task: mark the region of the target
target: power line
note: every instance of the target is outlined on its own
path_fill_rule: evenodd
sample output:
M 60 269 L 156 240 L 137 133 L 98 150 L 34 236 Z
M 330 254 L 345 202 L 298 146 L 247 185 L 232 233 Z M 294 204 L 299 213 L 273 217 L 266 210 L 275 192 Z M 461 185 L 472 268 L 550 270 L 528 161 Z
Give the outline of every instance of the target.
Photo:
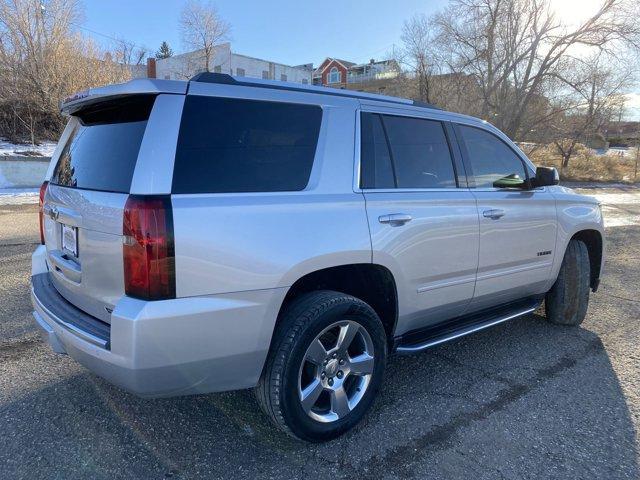
M 137 44 L 121 39 L 116 38 L 96 31 L 80 25 L 71 21 L 70 24 L 80 29 L 91 33 L 111 40 L 119 43 L 125 41 L 133 46 L 134 46 L 146 51 L 150 51 L 148 47 Z

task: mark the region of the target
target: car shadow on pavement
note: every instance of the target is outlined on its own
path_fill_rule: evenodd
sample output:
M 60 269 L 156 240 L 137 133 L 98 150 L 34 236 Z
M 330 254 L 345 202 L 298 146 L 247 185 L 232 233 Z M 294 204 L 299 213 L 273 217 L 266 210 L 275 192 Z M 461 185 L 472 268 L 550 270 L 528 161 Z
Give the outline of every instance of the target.
M 263 416 L 249 391 L 155 400 L 139 399 L 86 372 L 1 405 L 0 477 L 38 477 L 43 470 L 59 478 L 200 478 L 317 477 L 328 475 L 353 478 L 412 477 L 451 477 L 472 475 L 477 478 L 620 477 L 640 477 L 634 427 L 621 386 L 599 337 L 587 329 L 552 326 L 536 313 L 410 357 L 391 357 L 385 381 L 374 409 L 353 432 L 326 444 L 306 444 L 289 438 L 275 430 Z

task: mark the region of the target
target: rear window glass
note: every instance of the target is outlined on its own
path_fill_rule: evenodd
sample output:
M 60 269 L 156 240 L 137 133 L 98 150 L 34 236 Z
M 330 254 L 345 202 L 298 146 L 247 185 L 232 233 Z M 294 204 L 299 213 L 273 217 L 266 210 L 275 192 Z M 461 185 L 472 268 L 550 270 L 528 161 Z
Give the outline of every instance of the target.
M 322 114 L 321 107 L 308 105 L 211 97 L 188 96 L 185 102 L 177 149 L 173 179 L 173 193 L 215 193 L 293 191 L 303 190 L 308 183 L 316 148 Z
M 129 193 L 137 157 L 154 99 L 150 96 L 140 96 L 96 105 L 75 114 L 78 121 L 64 147 L 54 170 L 51 182 L 58 185 L 75 188 L 92 190 Z

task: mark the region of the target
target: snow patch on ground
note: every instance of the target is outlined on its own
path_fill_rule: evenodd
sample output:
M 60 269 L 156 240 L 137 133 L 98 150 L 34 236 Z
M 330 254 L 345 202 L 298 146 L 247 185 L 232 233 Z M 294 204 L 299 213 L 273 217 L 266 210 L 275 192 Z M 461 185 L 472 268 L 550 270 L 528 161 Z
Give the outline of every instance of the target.
M 56 147 L 57 143 L 48 141 L 44 142 L 39 145 L 25 144 L 17 144 L 11 143 L 3 139 L 0 139 L 0 156 L 10 156 L 17 155 L 36 156 L 51 157 Z
M 0 188 L 0 205 L 10 205 L 33 204 L 37 204 L 39 200 L 39 188 L 33 188 L 22 189 L 12 188 Z
M 607 228 L 640 225 L 640 189 L 630 189 L 626 192 L 594 192 L 593 190 L 581 189 L 581 193 L 592 196 L 599 200 L 601 203 L 605 226 Z

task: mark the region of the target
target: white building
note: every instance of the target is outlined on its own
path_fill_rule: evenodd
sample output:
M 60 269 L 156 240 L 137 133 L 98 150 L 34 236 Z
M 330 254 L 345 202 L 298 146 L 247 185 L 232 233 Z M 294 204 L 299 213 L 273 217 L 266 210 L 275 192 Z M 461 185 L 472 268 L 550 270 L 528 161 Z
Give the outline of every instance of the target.
M 209 62 L 209 70 L 213 72 L 222 73 L 233 75 L 301 83 L 311 85 L 313 68 L 311 64 L 296 66 L 290 66 L 279 63 L 234 53 L 231 49 L 230 43 L 225 43 L 215 47 Z M 200 50 L 177 55 L 164 59 L 148 59 L 147 70 L 147 76 L 152 78 L 182 80 L 186 80 L 198 73 L 206 70 L 206 60 L 203 50 Z

